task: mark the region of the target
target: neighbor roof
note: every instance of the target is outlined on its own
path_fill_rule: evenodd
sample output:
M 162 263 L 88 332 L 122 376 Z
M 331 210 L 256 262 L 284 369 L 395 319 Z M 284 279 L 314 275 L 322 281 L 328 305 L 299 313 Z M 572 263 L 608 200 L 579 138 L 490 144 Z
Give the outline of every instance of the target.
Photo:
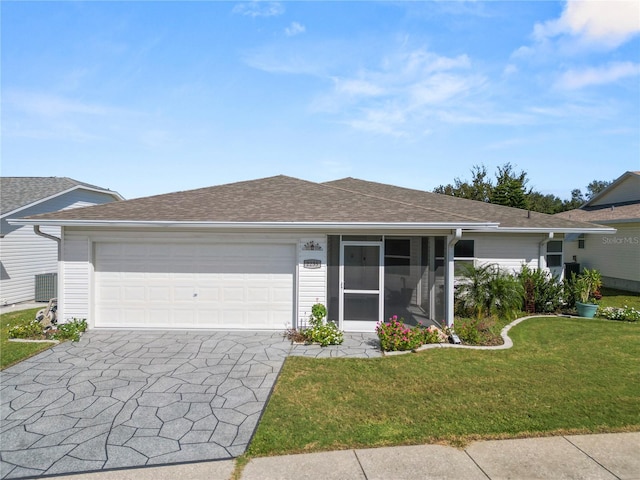
M 114 195 L 118 200 L 123 198 L 117 193 L 104 188 L 82 182 L 66 177 L 0 177 L 0 200 L 1 216 L 13 212 L 27 206 L 29 206 L 74 189 L 81 188 L 102 192 Z
M 28 217 L 29 223 L 42 222 L 70 225 L 79 224 L 102 224 L 106 222 L 180 224 L 189 223 L 212 224 L 397 224 L 417 224 L 436 227 L 493 228 L 505 222 L 506 226 L 551 229 L 594 229 L 594 225 L 557 218 L 549 215 L 531 213 L 529 219 L 527 211 L 493 205 L 353 179 L 347 179 L 321 184 L 280 175 L 273 177 L 173 193 Z
M 640 201 L 627 204 L 608 205 L 588 208 L 584 207 L 559 213 L 556 216 L 571 220 L 598 223 L 614 223 L 620 221 L 635 221 L 640 222 Z
M 640 171 L 627 171 L 607 187 L 584 204 L 580 208 L 556 214 L 556 216 L 568 219 L 603 224 L 623 222 L 640 222 L 640 192 L 637 188 L 640 184 Z

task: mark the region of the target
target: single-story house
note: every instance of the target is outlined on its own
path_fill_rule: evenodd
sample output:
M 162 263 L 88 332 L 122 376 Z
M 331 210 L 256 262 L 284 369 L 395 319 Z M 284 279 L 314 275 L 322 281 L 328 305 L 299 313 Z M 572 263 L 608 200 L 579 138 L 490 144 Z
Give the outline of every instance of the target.
M 61 229 L 57 226 L 47 226 L 38 232 L 30 227 L 8 224 L 9 219 L 118 201 L 123 199 L 117 192 L 64 177 L 0 177 L 0 272 L 0 305 L 35 300 L 35 276 L 41 274 L 55 274 L 58 270 L 58 249 L 56 244 L 41 234 L 60 237 Z M 49 284 L 51 279 L 43 278 Z
M 557 216 L 565 219 L 588 222 L 617 228 L 616 234 L 605 233 L 573 234 L 565 239 L 565 251 L 567 260 L 579 263 L 581 268 L 595 268 L 601 272 L 604 286 L 640 293 L 640 171 L 627 171 L 610 185 L 579 208 L 557 214 Z
M 453 319 L 453 297 L 456 263 L 495 263 L 514 272 L 524 264 L 563 273 L 563 235 L 571 233 L 614 233 L 614 229 L 559 217 L 351 178 L 319 183 L 284 176 L 265 178 L 29 217 L 15 224 L 61 227 L 59 305 L 60 319 L 87 318 L 90 328 L 176 328 L 283 329 L 304 324 L 317 301 L 327 305 L 330 318 L 346 331 L 374 331 L 376 322 L 396 314 L 411 322 L 426 319 L 451 323 Z

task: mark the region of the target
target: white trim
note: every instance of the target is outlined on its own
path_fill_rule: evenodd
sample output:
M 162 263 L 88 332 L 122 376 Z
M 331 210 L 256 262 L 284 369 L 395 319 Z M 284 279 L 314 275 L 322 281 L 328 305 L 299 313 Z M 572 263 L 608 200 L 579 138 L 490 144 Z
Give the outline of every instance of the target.
M 315 228 L 324 230 L 332 228 L 373 229 L 393 230 L 404 229 L 443 229 L 466 228 L 488 228 L 491 232 L 498 228 L 499 223 L 487 222 L 465 223 L 441 222 L 422 223 L 416 222 L 294 222 L 232 222 L 204 221 L 200 222 L 192 221 L 128 221 L 106 220 L 65 220 L 43 219 L 11 219 L 7 221 L 13 225 L 28 225 L 81 227 L 103 227 L 178 228 L 264 228 L 285 229 L 298 228 L 311 229 Z
M 609 227 L 597 227 L 577 228 L 573 227 L 569 228 L 561 227 L 548 227 L 536 227 L 532 228 L 526 227 L 499 227 L 495 229 L 486 229 L 482 228 L 478 229 L 472 228 L 464 231 L 471 233 L 493 233 L 497 231 L 507 233 L 585 233 L 615 233 L 616 229 Z
M 339 290 L 339 329 L 352 332 L 358 331 L 375 332 L 375 325 L 383 318 L 384 314 L 384 238 L 380 241 L 346 241 L 340 240 Z M 379 274 L 378 290 L 365 290 L 345 289 L 344 284 L 344 249 L 349 246 L 374 246 L 379 248 L 378 267 Z M 374 322 L 349 320 L 344 318 L 344 314 L 345 294 L 378 295 L 378 318 L 373 325 L 370 324 Z
M 0 218 L 4 218 L 8 216 L 18 212 L 29 208 L 52 199 L 63 195 L 79 189 L 101 193 L 113 196 L 120 200 L 125 200 L 119 193 L 112 191 L 93 188 L 88 187 L 81 185 L 76 185 L 76 186 L 41 199 L 35 201 L 26 205 L 21 206 L 15 209 L 4 214 L 0 215 Z M 9 223 L 13 224 L 11 220 Z
M 8 223 L 12 225 L 26 225 L 82 227 L 103 227 L 126 228 L 130 227 L 147 228 L 227 228 L 250 229 L 316 229 L 325 231 L 329 229 L 378 230 L 441 230 L 462 229 L 466 232 L 477 233 L 493 233 L 497 232 L 512 233 L 594 233 L 598 234 L 611 233 L 616 233 L 616 229 L 612 227 L 587 227 L 583 228 L 545 227 L 500 227 L 499 223 L 491 222 L 464 223 L 444 222 L 432 222 L 428 223 L 408 222 L 391 223 L 387 222 L 231 222 L 149 221 L 85 220 L 18 219 L 17 219 L 8 219 Z

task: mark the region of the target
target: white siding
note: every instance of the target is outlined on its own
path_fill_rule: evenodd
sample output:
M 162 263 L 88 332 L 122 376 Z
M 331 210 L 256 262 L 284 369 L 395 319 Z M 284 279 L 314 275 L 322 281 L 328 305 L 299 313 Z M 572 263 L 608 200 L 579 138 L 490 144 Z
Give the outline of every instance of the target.
M 33 300 L 35 296 L 34 286 L 35 282 L 35 275 L 45 273 L 56 273 L 58 269 L 58 247 L 55 241 L 41 237 L 35 234 L 32 226 L 22 227 L 9 225 L 6 218 L 1 221 L 1 231 L 4 237 L 0 239 L 0 256 L 1 268 L 0 301 L 9 304 L 25 301 Z M 79 207 L 111 202 L 115 199 L 111 195 L 82 190 L 75 190 L 13 214 L 9 218 L 21 218 L 38 214 Z M 59 237 L 60 229 L 56 227 L 41 228 L 43 232 Z
M 62 321 L 67 321 L 73 318 L 81 318 L 86 319 L 90 318 L 91 267 L 89 241 L 88 237 L 78 236 L 71 237 L 64 235 L 63 250 L 60 277 L 64 278 L 64 282 L 59 281 L 58 287 L 60 292 L 59 305 L 60 312 L 59 317 Z
M 18 302 L 33 300 L 35 296 L 35 275 L 40 274 L 57 272 L 58 247 L 56 242 L 36 235 L 31 227 L 23 227 L 13 231 L 0 240 L 1 277 L 0 300 L 3 304 L 12 304 Z M 59 228 L 46 231 L 59 237 Z
M 297 318 L 300 325 L 307 324 L 311 312 L 311 307 L 317 303 L 321 303 L 326 306 L 327 278 L 327 244 L 326 237 L 305 237 L 299 239 L 298 248 L 298 313 Z M 320 268 L 305 268 L 304 263 L 305 260 L 320 260 Z M 305 250 L 304 245 L 311 241 L 320 246 L 321 250 Z
M 576 261 L 581 264 L 581 268 L 595 268 L 605 277 L 627 280 L 634 282 L 640 282 L 640 223 L 629 223 L 627 224 L 611 224 L 617 229 L 617 233 L 604 235 L 588 234 L 584 236 L 585 244 L 585 249 L 578 249 L 578 241 L 566 242 L 565 246 L 567 259 L 571 260 L 575 254 Z
M 93 250 L 96 243 L 117 241 L 124 242 L 144 242 L 161 243 L 172 242 L 197 244 L 208 243 L 266 243 L 295 245 L 297 249 L 296 287 L 294 311 L 297 319 L 308 319 L 312 305 L 318 302 L 326 304 L 327 245 L 325 236 L 292 234 L 236 233 L 214 233 L 198 230 L 179 232 L 164 230 L 149 232 L 118 230 L 79 229 L 66 227 L 64 231 L 62 273 L 64 285 L 60 304 L 61 318 L 83 317 L 88 319 L 90 327 L 94 326 L 94 303 L 92 285 L 94 281 Z M 320 260 L 320 268 L 304 268 L 304 260 Z M 321 246 L 321 250 L 305 250 L 303 245 L 312 240 Z
M 463 234 L 463 239 L 474 239 L 475 256 L 477 265 L 490 264 L 497 264 L 500 268 L 513 273 L 519 271 L 524 263 L 533 269 L 538 268 L 538 263 L 540 248 L 540 243 L 547 237 L 543 235 L 521 234 L 501 235 L 485 234 Z
M 614 188 L 604 194 L 590 205 L 593 206 L 632 201 L 636 201 L 640 200 L 640 175 L 631 175 Z

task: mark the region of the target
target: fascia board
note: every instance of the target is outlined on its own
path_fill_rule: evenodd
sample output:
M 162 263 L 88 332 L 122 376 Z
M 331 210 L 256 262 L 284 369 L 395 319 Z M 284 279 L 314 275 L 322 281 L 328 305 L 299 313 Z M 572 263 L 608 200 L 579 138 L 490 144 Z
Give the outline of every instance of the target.
M 499 223 L 460 223 L 444 222 L 422 223 L 406 222 L 390 223 L 368 222 L 199 222 L 147 221 L 79 220 L 11 219 L 7 221 L 13 225 L 30 225 L 76 227 L 107 227 L 130 228 L 236 228 L 281 229 L 330 229 L 335 228 L 391 230 L 408 229 L 427 229 L 484 228 L 494 232 L 498 227 Z
M 117 192 L 87 187 L 80 185 L 75 186 L 65 190 L 41 199 L 35 201 L 29 204 L 25 205 L 1 215 L 0 214 L 0 218 L 5 218 L 9 216 L 37 205 L 53 199 L 79 189 L 112 195 L 119 200 L 124 200 L 124 198 Z
M 500 227 L 496 229 L 473 229 L 467 230 L 468 232 L 487 233 L 491 232 L 520 233 L 595 233 L 599 234 L 608 233 L 615 233 L 617 230 L 611 227 L 604 227 L 566 228 L 561 227 L 557 228 L 552 228 L 544 227 L 538 228 L 526 227 Z

